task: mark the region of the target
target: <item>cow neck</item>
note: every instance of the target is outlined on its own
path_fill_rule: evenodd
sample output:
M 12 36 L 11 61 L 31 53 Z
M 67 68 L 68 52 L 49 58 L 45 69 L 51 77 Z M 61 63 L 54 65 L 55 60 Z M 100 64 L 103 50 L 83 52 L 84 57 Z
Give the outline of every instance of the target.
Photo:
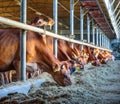
M 45 43 L 42 36 L 39 35 L 37 38 L 36 44 L 35 48 L 37 53 L 36 54 L 37 62 L 41 68 L 41 65 L 44 70 L 45 71 L 49 73 L 52 73 L 53 71 L 52 65 L 54 64 L 58 64 L 59 66 L 60 62 L 56 57 L 55 59 L 55 57 L 51 51 Z

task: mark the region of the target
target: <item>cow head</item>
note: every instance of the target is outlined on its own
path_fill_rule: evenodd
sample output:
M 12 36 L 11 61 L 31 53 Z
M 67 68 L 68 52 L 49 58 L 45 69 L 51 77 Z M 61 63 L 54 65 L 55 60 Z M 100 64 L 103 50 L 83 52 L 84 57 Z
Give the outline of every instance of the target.
M 97 59 L 92 61 L 91 60 L 91 64 L 95 66 L 100 66 L 101 64 L 99 59 Z
M 63 63 L 61 64 L 57 65 L 59 64 L 53 64 L 53 71 L 52 75 L 54 79 L 59 85 L 63 86 L 67 86 L 72 84 L 70 77 L 70 73 L 68 68 L 68 64 L 67 63 Z
M 40 27 L 46 25 L 53 26 L 54 25 L 54 21 L 51 19 L 50 19 L 47 21 L 46 21 L 41 17 L 37 16 L 31 21 L 31 25 L 38 27 Z
M 89 56 L 88 54 L 83 51 L 82 50 L 78 59 L 77 57 L 77 61 L 78 63 L 81 67 L 81 69 L 83 69 L 85 64 L 87 64 Z

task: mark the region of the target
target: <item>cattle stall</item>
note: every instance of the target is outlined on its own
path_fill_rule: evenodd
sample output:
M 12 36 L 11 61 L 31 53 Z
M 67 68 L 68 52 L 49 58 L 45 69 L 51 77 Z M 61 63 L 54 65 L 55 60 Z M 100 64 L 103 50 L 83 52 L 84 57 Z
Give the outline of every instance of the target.
M 28 31 L 32 31 L 37 33 L 41 33 L 40 35 L 53 37 L 54 41 L 53 47 L 54 45 L 53 52 L 55 57 L 57 58 L 58 48 L 58 40 L 63 40 L 68 42 L 72 44 L 71 47 L 73 47 L 75 43 L 80 45 L 79 49 L 82 50 L 84 46 L 91 47 L 89 48 L 97 49 L 109 52 L 113 52 L 110 48 L 110 40 L 115 37 L 115 35 L 112 29 L 113 27 L 109 23 L 107 19 L 109 18 L 109 17 L 104 15 L 103 11 L 101 8 L 100 1 L 98 0 L 69 0 L 69 2 L 65 0 L 59 0 L 61 1 L 55 0 L 50 0 L 45 2 L 45 0 L 41 1 L 38 0 L 34 1 L 33 5 L 32 6 L 32 1 L 28 0 L 14 0 L 14 1 L 16 5 L 12 5 L 17 8 L 19 7 L 20 17 L 19 19 L 15 19 L 12 15 L 10 19 L 8 15 L 8 17 L 4 15 L 4 11 L 3 13 L 0 17 L 0 23 L 4 26 L 8 25 L 8 28 L 13 27 L 21 29 L 20 34 L 20 58 L 21 72 L 20 77 L 22 81 L 26 81 L 26 32 Z M 42 14 L 44 18 L 51 19 L 53 18 L 54 22 L 55 22 L 53 27 L 51 26 L 50 25 L 50 29 L 48 29 L 49 27 L 44 26 L 43 28 L 39 28 L 36 26 L 29 25 L 26 23 L 31 22 L 27 20 L 27 14 L 29 19 L 29 20 L 34 17 L 33 16 L 38 15 L 41 16 Z M 6 1 L 2 0 L 1 3 L 3 3 L 3 9 L 5 4 L 7 4 L 7 0 Z M 39 6 L 35 8 L 35 5 L 39 5 L 36 3 L 40 3 L 42 9 L 39 8 Z M 28 14 L 27 13 L 28 8 L 29 9 L 30 13 L 35 12 L 32 17 L 31 15 L 33 14 Z M 8 9 L 13 7 L 8 5 Z M 52 13 L 48 13 L 49 8 Z M 45 12 L 43 6 L 47 7 L 46 8 Z M 12 0 L 8 0 L 9 4 Z M 28 84 L 29 87 L 32 84 Z M 59 13 L 60 9 L 62 11 Z M 69 18 L 68 20 L 65 18 Z M 43 80 L 40 82 L 44 82 Z M 37 10 L 40 9 L 41 11 Z M 47 6 L 47 4 L 48 5 L 48 9 Z

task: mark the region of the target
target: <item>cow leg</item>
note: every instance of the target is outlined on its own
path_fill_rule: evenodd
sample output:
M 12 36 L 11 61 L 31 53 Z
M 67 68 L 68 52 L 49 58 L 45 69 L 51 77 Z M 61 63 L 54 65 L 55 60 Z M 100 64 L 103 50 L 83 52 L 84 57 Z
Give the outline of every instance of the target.
M 9 83 L 13 82 L 12 81 L 12 71 L 9 71 L 8 73 Z
M 4 72 L 5 83 L 8 84 L 9 82 L 8 73 L 10 72 Z
M 3 73 L 0 73 L 0 85 L 1 85 L 5 84 L 4 75 Z
M 17 60 L 13 62 L 13 66 L 15 67 L 16 71 L 16 76 L 17 80 L 18 80 L 22 79 L 20 77 L 21 72 L 20 67 L 20 59 L 19 61 Z

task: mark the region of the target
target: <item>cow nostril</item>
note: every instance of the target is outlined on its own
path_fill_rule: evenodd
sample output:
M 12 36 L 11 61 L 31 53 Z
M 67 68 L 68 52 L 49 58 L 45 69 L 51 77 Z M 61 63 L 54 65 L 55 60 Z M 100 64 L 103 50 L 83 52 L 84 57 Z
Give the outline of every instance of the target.
M 68 78 L 64 78 L 64 82 L 65 86 L 68 86 L 72 84 L 71 80 Z

